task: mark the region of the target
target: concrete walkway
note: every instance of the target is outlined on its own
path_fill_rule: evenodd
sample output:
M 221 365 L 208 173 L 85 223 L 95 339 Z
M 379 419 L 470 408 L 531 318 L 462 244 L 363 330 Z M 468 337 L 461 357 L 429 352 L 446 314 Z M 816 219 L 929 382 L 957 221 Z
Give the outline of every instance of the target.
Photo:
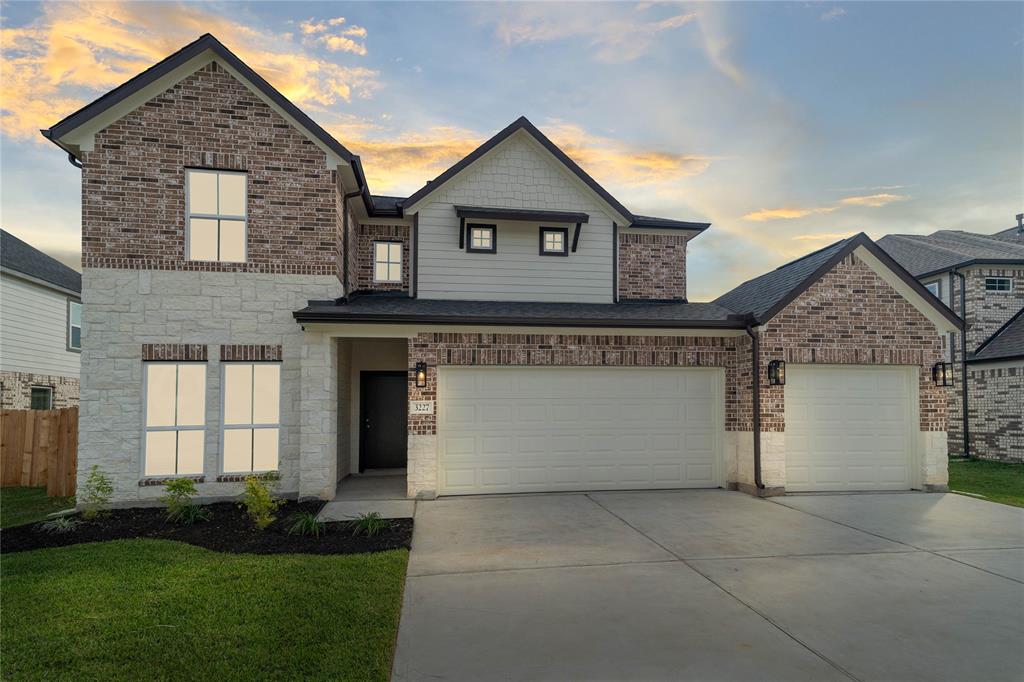
M 419 503 L 393 674 L 394 680 L 677 679 L 722 680 L 1020 680 L 1024 672 L 1024 510 L 954 495 L 906 494 L 796 496 L 764 500 L 722 490 L 455 498 Z
M 406 498 L 406 477 L 403 473 L 399 475 L 387 476 L 350 476 L 339 483 L 335 498 L 324 506 L 318 516 L 321 521 L 341 521 L 350 520 L 361 515 L 376 512 L 383 518 L 410 518 L 414 516 L 416 501 Z

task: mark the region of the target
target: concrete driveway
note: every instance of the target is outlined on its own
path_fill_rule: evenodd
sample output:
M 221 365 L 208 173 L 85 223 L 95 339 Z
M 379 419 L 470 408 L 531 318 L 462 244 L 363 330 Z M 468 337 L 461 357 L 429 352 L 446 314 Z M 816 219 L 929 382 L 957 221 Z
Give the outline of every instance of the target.
M 458 498 L 419 503 L 393 674 L 394 680 L 681 679 L 718 680 L 1020 680 L 1024 667 L 1024 510 L 954 495 L 906 494 L 796 496 L 764 500 L 726 491 L 673 491 Z

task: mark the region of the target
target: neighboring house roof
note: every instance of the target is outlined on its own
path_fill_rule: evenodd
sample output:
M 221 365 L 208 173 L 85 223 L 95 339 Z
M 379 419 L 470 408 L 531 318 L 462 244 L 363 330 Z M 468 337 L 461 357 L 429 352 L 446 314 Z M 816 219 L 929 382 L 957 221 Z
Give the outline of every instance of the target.
M 1020 226 L 1015 226 L 991 235 L 992 238 L 1003 241 L 1007 241 L 1015 243 L 1024 244 L 1024 229 Z
M 81 274 L 4 230 L 0 230 L 0 266 L 3 270 L 21 274 L 39 282 L 49 284 L 66 291 L 81 294 Z
M 336 301 L 311 301 L 307 307 L 292 314 L 299 323 L 327 322 L 420 323 L 526 326 L 642 327 L 673 328 L 744 328 L 742 320 L 724 307 L 713 303 L 670 303 L 636 302 L 611 304 L 597 303 L 523 302 L 419 299 L 400 295 L 362 295 Z
M 943 230 L 927 235 L 888 235 L 880 239 L 877 244 L 913 275 L 918 278 L 940 273 L 959 267 L 988 264 L 998 265 L 1007 264 L 1024 264 L 1024 244 L 1018 244 L 992 236 L 951 230 Z
M 738 313 L 752 316 L 758 325 L 767 322 L 831 269 L 840 261 L 859 247 L 863 247 L 877 258 L 913 290 L 920 294 L 926 304 L 936 309 L 945 318 L 962 328 L 960 319 L 931 294 L 898 263 L 862 232 L 795 260 L 761 276 L 748 281 L 717 298 L 714 302 Z
M 983 343 L 979 347 L 968 359 L 967 363 L 975 363 L 1010 360 L 1024 357 L 1024 307 Z

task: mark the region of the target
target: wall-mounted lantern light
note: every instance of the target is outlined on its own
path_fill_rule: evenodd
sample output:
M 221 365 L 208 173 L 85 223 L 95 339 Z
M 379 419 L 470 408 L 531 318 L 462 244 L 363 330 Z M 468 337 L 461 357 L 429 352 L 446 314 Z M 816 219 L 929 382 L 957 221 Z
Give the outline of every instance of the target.
M 952 385 L 952 367 L 951 363 L 943 362 L 938 362 L 933 365 L 932 372 L 932 378 L 935 385 L 944 387 Z
M 767 368 L 769 384 L 771 385 L 784 386 L 786 382 L 786 365 L 785 361 L 779 360 L 773 360 L 768 363 L 768 368 Z
M 415 384 L 417 388 L 425 388 L 427 385 L 427 364 L 424 362 L 417 362 L 415 366 Z

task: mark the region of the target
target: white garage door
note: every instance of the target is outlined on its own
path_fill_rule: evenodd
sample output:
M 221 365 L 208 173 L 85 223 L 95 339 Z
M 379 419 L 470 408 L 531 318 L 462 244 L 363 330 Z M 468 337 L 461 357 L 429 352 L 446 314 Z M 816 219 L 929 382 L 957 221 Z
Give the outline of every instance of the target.
M 442 368 L 439 373 L 438 415 L 441 494 L 462 494 L 655 488 L 714 487 L 720 485 L 719 443 L 722 426 L 722 371 L 717 369 L 637 368 L 494 368 Z
M 917 400 L 916 368 L 897 367 L 788 365 L 785 392 L 786 491 L 904 490 L 911 488 L 911 460 Z

